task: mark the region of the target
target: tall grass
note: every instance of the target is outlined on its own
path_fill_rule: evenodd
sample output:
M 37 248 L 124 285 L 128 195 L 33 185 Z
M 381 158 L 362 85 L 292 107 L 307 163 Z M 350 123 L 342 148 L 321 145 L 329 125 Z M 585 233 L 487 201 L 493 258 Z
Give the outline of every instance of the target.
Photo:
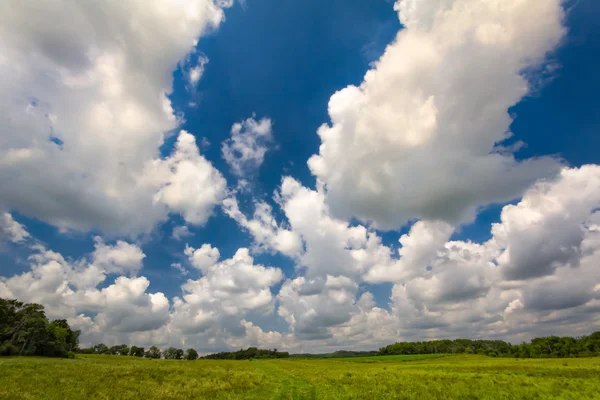
M 570 359 L 526 359 L 492 358 L 473 355 L 435 357 L 403 356 L 375 357 L 369 361 L 368 357 L 312 360 L 292 359 L 241 361 L 215 360 L 186 361 L 141 359 L 133 357 L 99 356 L 91 355 L 68 359 L 22 358 L 0 358 L 0 399 L 261 399 L 555 399 L 600 399 L 600 358 Z

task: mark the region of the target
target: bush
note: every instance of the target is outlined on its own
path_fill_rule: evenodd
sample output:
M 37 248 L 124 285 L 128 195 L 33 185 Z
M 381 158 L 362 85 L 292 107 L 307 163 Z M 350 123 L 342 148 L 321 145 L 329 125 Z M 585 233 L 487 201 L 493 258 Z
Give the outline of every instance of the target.
M 8 356 L 17 355 L 19 351 L 17 347 L 9 343 L 5 343 L 0 346 L 0 356 Z
M 76 358 L 76 354 L 74 352 L 70 351 L 67 354 L 67 358 L 71 359 L 75 359 Z

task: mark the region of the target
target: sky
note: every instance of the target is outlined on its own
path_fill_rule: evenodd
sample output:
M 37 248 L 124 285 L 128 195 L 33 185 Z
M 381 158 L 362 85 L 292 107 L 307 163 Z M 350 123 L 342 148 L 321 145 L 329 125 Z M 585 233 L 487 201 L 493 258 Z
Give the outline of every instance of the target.
M 591 0 L 347 0 L 288 2 L 265 0 L 193 0 L 76 2 L 61 0 L 33 3 L 10 1 L 0 4 L 0 225 L 0 297 L 44 304 L 48 318 L 66 318 L 81 334 L 82 346 L 100 343 L 192 347 L 203 353 L 253 346 L 299 352 L 320 352 L 343 349 L 370 350 L 398 341 L 465 337 L 522 341 L 551 334 L 577 336 L 600 330 L 600 178 L 599 133 L 600 4 Z

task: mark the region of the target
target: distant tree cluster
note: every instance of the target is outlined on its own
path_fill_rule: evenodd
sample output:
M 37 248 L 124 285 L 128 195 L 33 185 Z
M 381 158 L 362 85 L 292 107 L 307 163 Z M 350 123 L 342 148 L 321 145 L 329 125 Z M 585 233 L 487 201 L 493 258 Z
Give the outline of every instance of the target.
M 216 359 L 235 360 L 258 359 L 281 358 L 287 358 L 290 356 L 288 352 L 279 352 L 275 349 L 271 350 L 259 349 L 255 347 L 251 347 L 247 349 L 241 349 L 237 351 L 233 352 L 221 352 L 207 355 L 200 358 L 207 359 Z
M 86 354 L 94 354 L 113 355 L 128 356 L 143 357 L 151 359 L 159 359 L 161 358 L 179 360 L 195 360 L 198 358 L 198 354 L 195 349 L 191 348 L 186 351 L 172 347 L 170 347 L 164 351 L 161 351 L 157 346 L 152 346 L 146 351 L 144 347 L 132 346 L 130 347 L 125 344 L 117 345 L 109 347 L 102 343 L 101 343 L 91 347 L 79 350 L 79 353 Z
M 367 357 L 379 355 L 377 351 L 356 351 L 340 350 L 330 353 L 323 353 L 313 354 L 309 353 L 293 354 L 289 357 L 294 358 L 307 358 L 305 359 L 314 358 L 338 358 L 361 357 Z
M 6 356 L 11 355 L 30 355 L 54 357 L 74 357 L 74 351 L 78 350 L 80 330 L 72 330 L 65 319 L 49 321 L 45 314 L 43 306 L 33 303 L 24 303 L 14 300 L 0 299 L 0 355 Z
M 491 356 L 503 356 L 525 358 L 564 357 L 583 357 L 600 355 L 600 331 L 590 335 L 576 338 L 552 336 L 532 339 L 530 343 L 515 345 L 499 340 L 472 340 L 466 339 L 440 340 L 417 342 L 400 342 L 381 348 L 378 355 L 422 354 L 461 353 L 473 353 Z

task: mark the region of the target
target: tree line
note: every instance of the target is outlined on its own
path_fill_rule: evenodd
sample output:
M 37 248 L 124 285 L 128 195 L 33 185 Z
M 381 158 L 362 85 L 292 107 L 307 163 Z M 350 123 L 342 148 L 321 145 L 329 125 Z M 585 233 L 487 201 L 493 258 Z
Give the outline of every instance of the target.
M 283 358 L 287 358 L 291 355 L 287 352 L 280 352 L 276 349 L 270 350 L 263 349 L 259 349 L 255 347 L 250 347 L 246 349 L 241 349 L 237 351 L 233 352 L 222 352 L 211 354 L 201 357 L 203 359 L 237 360 L 258 359 Z
M 46 316 L 43 306 L 35 303 L 23 303 L 16 300 L 0 299 L 0 355 L 6 356 L 15 355 L 30 355 L 54 357 L 74 357 L 74 352 L 78 350 L 80 330 L 72 330 L 66 320 L 62 319 L 50 321 Z
M 340 350 L 330 353 L 316 353 L 318 354 L 311 353 L 307 353 L 293 354 L 289 356 L 292 358 L 312 359 L 321 358 L 339 358 L 362 357 L 369 357 L 378 355 L 378 351 L 357 351 Z
M 535 338 L 529 342 L 516 345 L 499 340 L 473 340 L 467 339 L 439 340 L 416 342 L 400 342 L 383 347 L 379 350 L 378 355 L 436 354 L 454 354 L 459 353 L 487 355 L 493 357 L 497 356 L 527 358 L 566 357 L 579 357 L 600 356 L 600 330 L 587 336 L 575 337 L 564 337 L 554 336 Z
M 142 357 L 152 359 L 159 359 L 161 358 L 179 360 L 197 360 L 199 355 L 195 349 L 190 348 L 185 351 L 174 347 L 170 347 L 163 351 L 156 346 L 152 346 L 147 350 L 143 347 L 139 347 L 134 345 L 130 346 L 125 344 L 110 346 L 101 343 L 89 348 L 80 349 L 78 353 L 85 354 L 99 354 L 106 355 L 129 356 Z
M 163 351 L 155 346 L 151 346 L 147 351 L 143 347 L 131 346 L 125 344 L 112 346 L 110 347 L 102 343 L 91 347 L 78 350 L 80 354 L 95 354 L 125 356 L 131 356 L 142 357 L 152 359 L 158 359 L 162 358 L 167 359 L 181 360 L 212 359 L 242 360 L 249 359 L 282 358 L 290 357 L 288 352 L 278 352 L 277 349 L 269 350 L 259 349 L 255 347 L 251 347 L 247 349 L 243 349 L 233 352 L 222 352 L 211 354 L 201 357 L 195 349 L 191 348 L 184 352 L 182 349 L 171 347 Z
M 151 359 L 160 358 L 182 360 L 196 360 L 200 356 L 193 347 L 186 350 L 170 347 L 163 351 L 154 345 L 147 349 L 133 345 L 129 346 L 125 344 L 110 346 L 101 343 L 86 349 L 79 349 L 80 330 L 72 330 L 66 320 L 60 319 L 51 321 L 45 316 L 44 306 L 34 303 L 27 303 L 0 298 L 0 355 L 31 355 L 55 357 L 74 357 L 76 352 L 87 354 L 101 354 L 143 357 Z M 472 340 L 468 339 L 440 340 L 413 342 L 400 342 L 380 348 L 376 355 L 439 354 L 455 354 L 460 353 L 523 358 L 600 356 L 600 330 L 590 335 L 577 337 L 562 337 L 554 336 L 535 338 L 529 342 L 516 345 L 500 340 Z M 249 359 L 282 358 L 290 357 L 289 352 L 280 352 L 276 349 L 270 350 L 251 347 L 231 352 L 221 352 L 207 355 L 199 358 L 208 359 L 242 360 Z M 330 355 L 343 356 L 340 351 Z M 317 357 L 322 355 L 308 355 Z

